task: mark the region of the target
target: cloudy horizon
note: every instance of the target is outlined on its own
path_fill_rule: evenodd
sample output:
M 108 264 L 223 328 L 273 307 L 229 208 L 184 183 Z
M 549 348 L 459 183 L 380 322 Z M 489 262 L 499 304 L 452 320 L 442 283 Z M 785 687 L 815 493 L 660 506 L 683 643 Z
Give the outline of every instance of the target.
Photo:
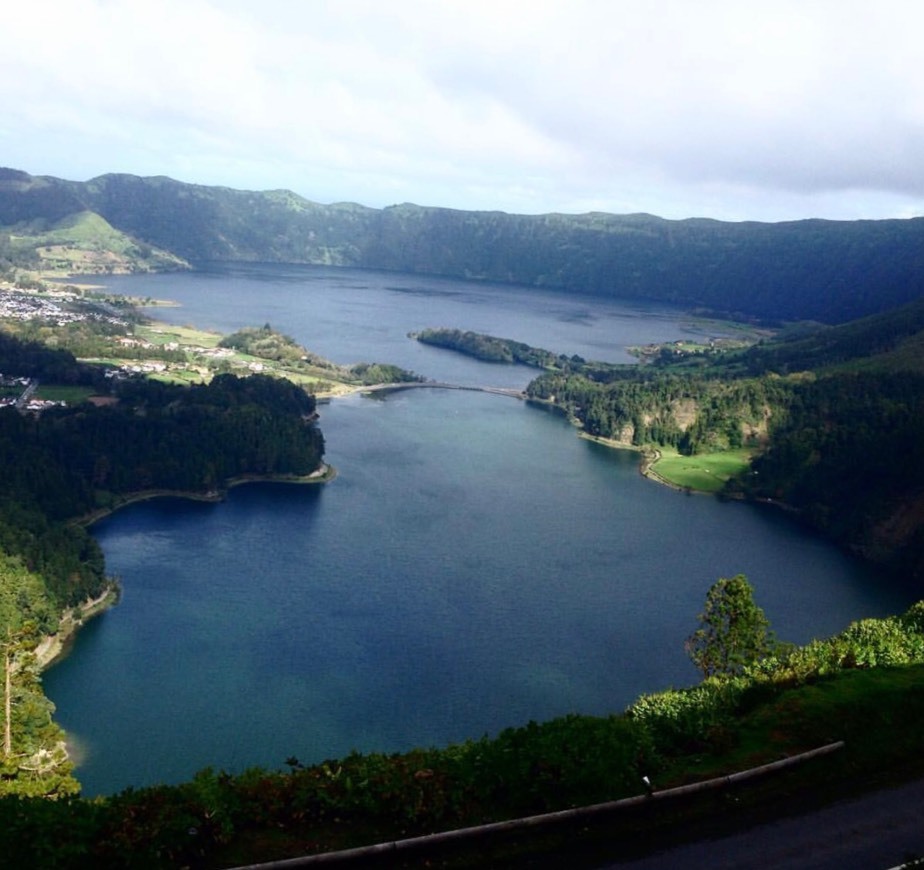
M 6 12 L 9 38 L 0 57 L 3 114 L 0 118 L 0 166 L 82 181 L 108 172 L 169 176 L 184 182 L 260 190 L 286 188 L 317 202 L 353 201 L 377 208 L 397 203 L 522 213 L 647 212 L 668 218 L 709 217 L 724 220 L 844 219 L 910 217 L 924 214 L 924 78 L 918 70 L 924 6 L 911 0 L 781 0 L 777 2 L 564 0 L 418 0 L 314 2 L 219 0 L 34 0 Z

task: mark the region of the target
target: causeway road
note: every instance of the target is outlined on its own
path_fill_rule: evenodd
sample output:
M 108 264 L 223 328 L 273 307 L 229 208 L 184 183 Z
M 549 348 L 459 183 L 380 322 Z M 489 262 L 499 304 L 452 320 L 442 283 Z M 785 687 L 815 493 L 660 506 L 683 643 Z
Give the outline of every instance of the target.
M 419 382 L 404 382 L 369 385 L 358 388 L 358 392 L 364 393 L 416 389 L 422 388 L 427 389 L 438 389 L 472 391 L 501 395 L 525 400 L 526 392 L 513 388 L 482 386 L 471 386 L 431 381 L 421 381 Z

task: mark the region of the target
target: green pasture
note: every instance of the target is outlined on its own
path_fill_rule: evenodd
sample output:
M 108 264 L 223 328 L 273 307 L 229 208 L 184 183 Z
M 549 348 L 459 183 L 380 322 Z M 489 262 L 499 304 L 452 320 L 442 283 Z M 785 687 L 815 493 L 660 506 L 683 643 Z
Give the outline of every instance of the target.
M 182 346 L 196 346 L 210 348 L 215 347 L 223 336 L 219 333 L 201 330 L 186 326 L 179 326 L 157 322 L 151 324 L 138 326 L 135 331 L 137 337 L 156 345 L 160 345 L 175 342 Z
M 681 455 L 671 448 L 662 448 L 660 457 L 651 468 L 659 477 L 676 486 L 706 492 L 719 492 L 727 480 L 747 468 L 752 452 L 748 448 L 690 456 Z
M 79 405 L 96 392 L 90 387 L 63 385 L 41 384 L 36 392 L 36 399 L 48 401 L 62 401 L 70 405 Z

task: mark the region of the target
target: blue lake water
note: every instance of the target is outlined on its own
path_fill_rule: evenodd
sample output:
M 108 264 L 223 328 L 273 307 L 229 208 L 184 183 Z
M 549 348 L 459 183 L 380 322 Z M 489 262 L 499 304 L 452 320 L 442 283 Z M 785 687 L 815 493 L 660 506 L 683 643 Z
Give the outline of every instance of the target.
M 181 781 L 206 765 L 235 771 L 255 765 L 279 768 L 290 755 L 309 763 L 359 751 L 398 751 L 421 745 L 440 745 L 571 712 L 602 714 L 621 710 L 641 693 L 696 681 L 683 649 L 710 584 L 718 577 L 745 572 L 779 637 L 797 642 L 834 633 L 857 617 L 902 611 L 913 599 L 912 591 L 809 534 L 772 509 L 673 492 L 639 476 L 637 455 L 583 441 L 562 417 L 507 397 L 469 392 L 417 390 L 373 398 L 349 397 L 321 406 L 321 425 L 338 478 L 327 486 L 252 485 L 235 489 L 222 505 L 163 500 L 131 506 L 95 526 L 110 572 L 121 576 L 122 603 L 81 631 L 71 655 L 45 674 L 46 687 L 69 734 L 86 794 L 108 793 L 133 785 Z M 409 341 L 406 332 L 432 325 L 475 329 L 590 358 L 624 360 L 626 345 L 675 338 L 699 330 L 669 309 L 386 274 L 311 268 L 248 267 L 202 274 L 111 279 L 115 291 L 179 300 L 183 307 L 157 310 L 158 318 L 226 330 L 269 322 L 334 361 L 391 361 L 442 381 L 523 386 L 533 374 L 528 369 L 489 365 Z

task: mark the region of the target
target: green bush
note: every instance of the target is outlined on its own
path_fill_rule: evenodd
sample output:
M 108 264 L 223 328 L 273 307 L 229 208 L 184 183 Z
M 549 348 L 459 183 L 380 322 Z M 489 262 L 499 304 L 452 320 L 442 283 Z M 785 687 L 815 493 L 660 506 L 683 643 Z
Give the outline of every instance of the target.
M 641 696 L 627 711 L 628 718 L 642 725 L 648 731 L 654 747 L 659 754 L 674 755 L 716 748 L 726 743 L 734 717 L 743 693 L 751 682 L 745 678 L 728 678 L 710 677 L 697 686 L 680 690 L 671 689 L 660 693 Z
M 899 619 L 906 630 L 920 635 L 924 635 L 924 601 L 919 601 L 911 606 Z
M 865 619 L 853 623 L 836 639 L 838 644 L 846 649 L 842 662 L 843 666 L 866 667 L 887 666 L 911 663 L 924 660 L 924 636 L 912 631 L 908 631 L 901 618 L 892 617 L 884 619 Z
M 70 868 L 92 867 L 91 851 L 105 808 L 104 804 L 70 797 L 56 800 L 7 796 L 0 798 L 0 854 L 5 866 L 51 870 Z
M 505 730 L 495 739 L 466 744 L 466 751 L 460 756 L 458 773 L 468 783 L 474 802 L 486 810 L 491 807 L 502 808 L 505 815 L 537 813 L 587 803 L 594 803 L 638 793 L 641 776 L 653 764 L 654 752 L 649 733 L 636 722 L 620 716 L 602 718 L 572 715 L 539 724 L 532 722 L 524 727 Z

